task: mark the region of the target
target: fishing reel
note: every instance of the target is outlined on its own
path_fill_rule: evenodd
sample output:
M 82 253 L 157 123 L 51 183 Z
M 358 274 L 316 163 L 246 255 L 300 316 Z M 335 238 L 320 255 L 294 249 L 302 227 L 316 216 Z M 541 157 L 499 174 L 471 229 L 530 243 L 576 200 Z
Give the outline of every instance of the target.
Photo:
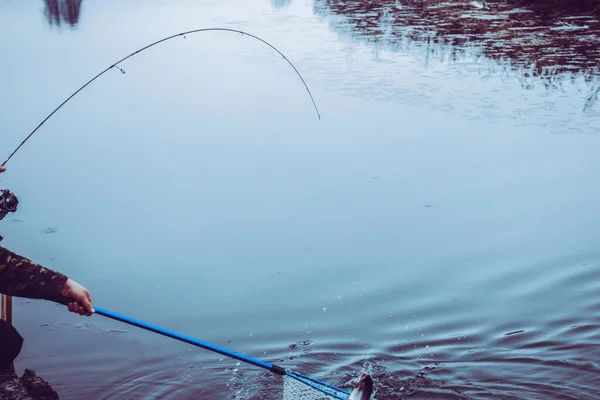
M 0 220 L 4 219 L 5 216 L 10 212 L 16 212 L 18 205 L 18 199 L 14 193 L 10 192 L 11 191 L 6 189 L 1 191 L 0 200 Z

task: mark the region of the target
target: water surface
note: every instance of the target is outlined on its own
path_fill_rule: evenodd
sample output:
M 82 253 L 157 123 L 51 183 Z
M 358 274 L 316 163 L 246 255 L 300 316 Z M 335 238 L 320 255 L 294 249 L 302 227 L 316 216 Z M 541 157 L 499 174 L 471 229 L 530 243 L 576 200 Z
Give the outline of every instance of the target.
M 301 81 L 283 58 L 262 43 L 230 32 L 202 33 L 168 41 L 124 62 L 88 87 L 50 119 L 11 160 L 1 182 L 21 199 L 19 213 L 2 221 L 3 245 L 74 278 L 92 291 L 96 305 L 346 387 L 362 368 L 374 375 L 378 399 L 421 398 L 480 399 L 595 399 L 600 382 L 598 365 L 600 330 L 599 192 L 597 188 L 599 131 L 598 9 L 593 5 L 577 8 L 539 2 L 293 1 L 50 1 L 4 2 L 0 5 L 2 109 L 2 153 L 8 155 L 39 122 L 78 87 L 123 56 L 165 36 L 197 28 L 220 27 L 245 30 L 271 42 L 294 63 L 310 87 L 323 118 L 319 121 Z M 26 340 L 17 368 L 33 368 L 56 387 L 63 399 L 277 398 L 279 381 L 260 369 L 97 316 L 86 319 L 66 313 L 60 306 L 37 301 L 16 301 L 14 322 Z

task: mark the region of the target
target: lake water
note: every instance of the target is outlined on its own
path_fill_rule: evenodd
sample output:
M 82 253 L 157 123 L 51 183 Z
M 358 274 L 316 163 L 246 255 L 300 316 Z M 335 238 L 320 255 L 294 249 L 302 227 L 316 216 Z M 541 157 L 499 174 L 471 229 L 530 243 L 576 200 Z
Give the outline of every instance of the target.
M 559 2 L 382 1 L 286 0 L 161 1 L 49 0 L 0 2 L 1 158 L 6 157 L 51 111 L 89 79 L 124 56 L 158 39 L 189 30 L 214 27 L 244 30 L 273 44 L 295 65 L 310 88 L 322 118 L 317 115 L 303 83 L 281 56 L 260 41 L 232 32 L 206 32 L 179 37 L 146 50 L 106 73 L 58 111 L 8 163 L 0 185 L 19 195 L 19 211 L 2 221 L 3 246 L 63 272 L 91 290 L 95 305 L 345 387 L 363 368 L 373 373 L 378 399 L 596 399 L 600 390 L 600 188 L 600 104 L 600 25 L 597 6 L 560 7 Z M 99 316 L 83 319 L 52 303 L 15 299 L 14 323 L 26 339 L 16 369 L 32 368 L 55 387 L 62 399 L 277 399 L 279 381 L 263 370 Z

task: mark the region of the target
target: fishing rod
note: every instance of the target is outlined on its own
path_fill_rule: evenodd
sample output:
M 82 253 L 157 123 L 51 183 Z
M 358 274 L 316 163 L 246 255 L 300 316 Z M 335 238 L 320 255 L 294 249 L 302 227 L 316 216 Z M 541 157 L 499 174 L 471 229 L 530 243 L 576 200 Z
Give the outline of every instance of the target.
M 289 59 L 279 50 L 276 47 L 265 40 L 257 36 L 244 31 L 227 28 L 203 28 L 183 32 L 163 38 L 143 47 L 124 57 L 118 61 L 112 64 L 87 82 L 73 93 L 56 108 L 32 131 L 25 138 L 3 162 L 0 166 L 5 166 L 8 162 L 35 133 L 60 109 L 68 102 L 80 92 L 97 79 L 110 70 L 114 68 L 118 69 L 121 73 L 126 74 L 125 70 L 119 66 L 119 64 L 136 55 L 148 49 L 161 43 L 181 36 L 185 39 L 187 35 L 204 32 L 214 31 L 219 32 L 231 32 L 236 33 L 253 38 L 265 44 L 274 50 L 286 60 L 294 70 L 299 77 L 307 91 L 310 97 L 318 117 L 320 121 L 321 116 L 312 94 L 301 74 Z M 16 212 L 17 196 L 7 190 L 0 195 L 0 211 Z M 10 296 L 2 295 L 2 303 L 1 318 L 11 323 L 12 315 L 12 300 Z M 0 220 L 7 214 L 5 212 L 4 215 L 0 214 Z
M 4 161 L 0 166 L 4 166 L 14 155 L 35 133 L 49 119 L 61 108 L 69 101 L 81 91 L 98 78 L 111 69 L 116 68 L 125 75 L 125 70 L 120 67 L 119 64 L 132 57 L 154 46 L 177 37 L 179 37 L 197 33 L 213 31 L 238 33 L 255 39 L 265 44 L 274 50 L 286 60 L 294 70 L 304 85 L 310 97 L 318 117 L 320 121 L 321 116 L 312 94 L 301 74 L 289 59 L 279 50 L 276 47 L 265 40 L 257 36 L 244 31 L 227 28 L 202 28 L 179 33 L 161 39 L 141 48 L 112 64 L 87 82 L 72 94 L 46 117 L 21 143 Z
M 336 399 L 347 400 L 348 396 L 350 392 L 332 385 L 296 372 L 289 371 L 282 367 L 246 356 L 190 337 L 122 315 L 94 306 L 94 313 L 118 321 L 169 337 L 186 343 L 212 351 L 265 369 L 277 374 L 290 377 L 310 387 Z M 65 298 L 60 300 L 62 304 L 67 305 L 73 300 Z M 345 397 L 340 396 L 338 393 L 343 393 Z

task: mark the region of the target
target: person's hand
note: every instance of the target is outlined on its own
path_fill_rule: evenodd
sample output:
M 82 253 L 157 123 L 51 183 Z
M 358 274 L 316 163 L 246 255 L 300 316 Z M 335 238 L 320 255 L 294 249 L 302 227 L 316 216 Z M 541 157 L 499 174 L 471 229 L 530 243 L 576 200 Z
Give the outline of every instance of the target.
M 0 173 L 4 172 L 6 169 L 6 167 L 0 166 Z
M 92 304 L 92 298 L 90 292 L 85 288 L 76 282 L 70 279 L 65 282 L 62 292 L 63 295 L 73 300 L 73 302 L 68 303 L 68 307 L 69 311 L 82 315 L 91 316 L 95 311 Z

